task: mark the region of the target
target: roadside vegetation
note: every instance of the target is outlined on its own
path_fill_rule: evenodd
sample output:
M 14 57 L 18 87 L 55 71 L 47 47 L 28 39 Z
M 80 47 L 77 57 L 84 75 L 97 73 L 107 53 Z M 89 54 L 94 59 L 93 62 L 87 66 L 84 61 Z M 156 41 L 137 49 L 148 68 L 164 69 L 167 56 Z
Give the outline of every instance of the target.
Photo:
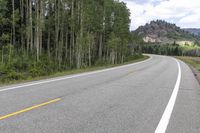
M 130 18 L 130 13 L 125 3 L 114 0 L 97 0 L 99 1 L 91 0 L 1 0 L 0 3 L 0 83 L 12 82 L 12 81 L 32 79 L 42 76 L 54 75 L 56 73 L 68 72 L 78 70 L 82 71 L 88 68 L 111 65 L 121 64 L 128 61 L 142 58 L 140 46 L 135 45 L 135 40 L 132 39 L 133 35 L 129 31 Z
M 180 56 L 182 57 L 179 56 L 175 57 L 181 60 L 190 65 L 196 69 L 200 72 L 200 57 L 186 57 Z
M 199 57 L 200 55 L 200 46 L 196 45 L 190 45 L 192 46 L 186 45 L 180 45 L 175 43 L 171 44 L 153 44 L 147 43 L 149 44 L 144 44 L 142 48 L 142 51 L 145 53 L 158 54 L 162 55 L 177 56 L 190 56 Z
M 145 56 L 141 54 L 136 54 L 138 55 L 130 56 L 124 60 L 126 61 L 122 62 L 124 63 L 114 64 L 109 63 L 111 64 L 106 63 L 101 64 L 97 64 L 90 67 L 88 67 L 77 69 L 76 68 L 72 69 L 59 71 L 55 71 L 50 73 L 43 72 L 43 74 L 34 75 L 37 73 L 31 73 L 28 71 L 20 72 L 16 72 L 12 70 L 5 70 L 5 71 L 1 68 L 2 72 L 4 71 L 4 72 L 5 73 L 1 73 L 0 80 L 0 86 L 7 85 L 7 84 L 20 83 L 29 81 L 38 80 L 44 79 L 57 77 L 59 76 L 63 76 L 67 75 L 80 73 L 92 71 L 104 69 L 118 66 L 128 64 L 137 62 L 145 60 L 149 58 L 148 56 Z M 43 68 L 42 70 L 44 70 Z

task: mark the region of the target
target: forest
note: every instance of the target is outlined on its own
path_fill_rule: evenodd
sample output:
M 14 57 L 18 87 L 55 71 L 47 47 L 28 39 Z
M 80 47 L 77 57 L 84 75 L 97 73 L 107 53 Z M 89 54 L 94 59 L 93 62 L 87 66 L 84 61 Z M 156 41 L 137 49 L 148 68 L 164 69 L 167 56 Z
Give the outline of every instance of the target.
M 199 57 L 200 55 L 200 47 L 196 45 L 192 46 L 186 45 L 181 46 L 181 45 L 175 43 L 175 42 L 172 44 L 156 44 L 144 43 L 142 46 L 142 51 L 143 53 L 156 54 L 162 55 L 175 56 L 190 56 Z
M 131 35 L 129 29 L 130 18 L 129 20 L 130 13 L 129 10 L 126 6 L 126 4 L 117 0 L 0 0 L 0 79 L 4 81 L 13 79 L 16 80 L 28 77 L 33 77 L 51 74 L 58 71 L 68 70 L 89 67 L 100 64 L 113 64 L 122 63 L 127 60 L 130 56 L 134 56 L 137 52 L 130 49 Z

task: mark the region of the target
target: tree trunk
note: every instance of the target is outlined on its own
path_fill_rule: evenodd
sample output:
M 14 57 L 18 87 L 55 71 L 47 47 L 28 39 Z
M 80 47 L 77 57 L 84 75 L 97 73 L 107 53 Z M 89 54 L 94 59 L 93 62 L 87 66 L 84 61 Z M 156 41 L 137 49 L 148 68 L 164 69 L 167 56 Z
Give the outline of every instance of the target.
M 38 62 L 39 60 L 39 55 L 40 49 L 39 51 L 40 47 L 40 43 L 39 45 L 40 41 L 40 38 L 39 40 L 40 34 L 39 30 L 40 20 L 40 15 L 39 10 L 40 4 L 39 6 L 40 2 L 41 1 L 37 1 L 36 4 L 36 29 L 35 34 L 36 40 L 35 44 L 36 48 L 36 58 Z
M 39 19 L 40 23 L 39 24 L 39 56 L 43 55 L 42 54 L 42 40 L 43 32 L 42 34 L 43 26 L 44 23 L 43 20 L 44 22 L 43 18 L 44 20 L 43 16 L 44 12 L 43 7 L 44 9 L 43 4 L 43 0 L 40 0 L 40 10 L 39 14 L 40 12 Z
M 9 44 L 9 54 L 8 63 L 10 64 L 11 63 L 11 59 L 12 49 L 11 44 Z
M 4 46 L 2 46 L 2 57 L 1 62 L 3 66 L 4 63 Z
M 16 41 L 15 36 L 15 2 L 16 1 L 12 0 L 12 44 L 15 45 L 15 39 Z
M 88 55 L 89 65 L 89 67 L 91 67 L 91 47 L 89 43 Z
M 31 9 L 30 4 L 29 2 L 32 0 L 28 0 L 30 1 L 26 1 L 26 17 L 25 15 L 26 19 L 26 29 L 27 27 L 26 32 L 26 43 L 27 53 L 29 53 L 30 47 L 30 30 L 29 30 L 30 28 L 30 24 L 29 20 L 31 16 L 30 15 L 30 7 Z M 32 4 L 31 5 L 32 7 Z
M 59 56 L 58 58 L 59 54 L 58 56 L 59 44 L 59 29 L 60 31 L 59 26 L 60 22 L 59 15 L 60 11 L 59 13 L 59 1 L 61 0 L 55 0 L 55 49 L 56 57 L 55 55 L 56 60 L 59 60 Z
M 72 0 L 71 3 L 71 36 L 70 40 L 71 38 L 70 43 L 71 43 L 70 48 L 70 65 L 74 64 L 73 63 L 73 60 L 72 59 L 74 55 L 74 51 L 75 53 L 74 48 L 74 44 L 75 46 L 74 41 L 74 0 Z
M 29 32 L 30 36 L 30 49 L 32 53 L 33 49 L 33 30 L 32 17 L 32 0 L 29 0 L 29 20 L 30 32 L 29 30 L 30 34 Z
M 62 60 L 62 56 L 63 50 L 62 50 L 64 42 L 64 25 L 62 20 L 62 26 L 61 30 L 62 28 L 61 33 L 61 39 L 59 45 L 60 45 L 59 48 L 59 67 L 61 67 Z
M 77 46 L 77 68 L 78 70 L 81 66 L 81 61 L 82 63 L 81 58 L 82 48 L 82 44 L 81 40 L 83 39 L 83 27 L 84 29 L 83 24 L 83 1 L 79 1 L 78 6 L 78 11 L 80 16 L 78 16 L 78 20 L 80 21 L 80 33 L 77 43 L 78 41 Z
M 50 27 L 48 30 L 48 34 L 47 45 L 47 49 L 48 59 L 50 60 L 51 59 L 50 50 L 50 37 L 51 39 Z
M 20 22 L 21 30 L 23 28 L 23 24 L 24 14 L 24 1 L 22 0 L 20 0 Z M 20 41 L 20 42 L 22 49 L 23 53 L 25 48 L 25 47 L 24 43 L 25 45 L 24 40 L 24 34 L 22 30 L 20 33 L 20 38 L 21 36 Z
M 103 58 L 102 57 L 102 46 L 103 38 L 102 33 L 100 33 L 99 42 L 99 59 Z
M 111 60 L 111 63 L 114 64 L 115 64 L 115 53 L 113 49 L 111 52 L 111 56 L 110 54 L 111 58 L 110 56 Z
M 65 39 L 66 37 L 65 44 L 65 61 L 67 61 L 68 57 L 68 28 L 66 31 L 66 35 Z

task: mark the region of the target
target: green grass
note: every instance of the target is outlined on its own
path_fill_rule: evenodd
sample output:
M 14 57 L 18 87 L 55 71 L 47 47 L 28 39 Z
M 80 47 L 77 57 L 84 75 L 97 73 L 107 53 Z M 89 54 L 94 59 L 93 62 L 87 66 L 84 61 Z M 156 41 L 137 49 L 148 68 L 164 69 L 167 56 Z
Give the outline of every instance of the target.
M 200 71 L 200 57 L 189 57 L 177 56 L 179 57 L 175 57 L 181 60 L 195 68 Z
M 53 78 L 61 76 L 71 75 L 72 74 L 76 74 L 80 73 L 93 71 L 100 70 L 104 69 L 118 66 L 123 65 L 129 64 L 145 60 L 149 58 L 149 56 L 139 56 L 141 57 L 131 59 L 131 60 L 126 62 L 122 64 L 118 64 L 112 65 L 111 64 L 102 66 L 95 66 L 87 68 L 80 69 L 76 69 L 60 72 L 55 73 L 51 75 L 46 76 L 42 76 L 38 77 L 30 78 L 23 80 L 15 80 L 9 81 L 4 83 L 0 82 L 0 87 L 7 85 L 9 85 L 19 83 L 25 83 L 27 82 L 40 80 L 45 79 Z

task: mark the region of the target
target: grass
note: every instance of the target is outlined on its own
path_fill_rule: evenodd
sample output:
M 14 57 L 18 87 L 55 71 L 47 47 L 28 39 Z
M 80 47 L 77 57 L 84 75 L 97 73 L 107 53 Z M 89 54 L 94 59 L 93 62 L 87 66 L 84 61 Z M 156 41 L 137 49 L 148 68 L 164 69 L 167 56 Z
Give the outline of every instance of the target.
M 189 57 L 177 56 L 179 57 L 175 57 L 181 60 L 190 65 L 196 69 L 200 72 L 200 57 Z
M 31 78 L 24 80 L 18 80 L 10 81 L 5 83 L 1 83 L 0 81 L 0 87 L 7 85 L 15 84 L 20 83 L 24 83 L 32 81 L 36 81 L 46 79 L 58 77 L 62 76 L 66 76 L 68 75 L 81 73 L 93 71 L 100 70 L 104 69 L 118 66 L 123 65 L 129 64 L 145 60 L 149 58 L 149 56 L 145 56 L 147 55 L 143 56 L 142 56 L 136 59 L 131 60 L 126 62 L 122 64 L 118 64 L 112 65 L 111 64 L 103 66 L 95 66 L 87 68 L 77 69 L 71 70 L 60 72 L 58 72 L 54 74 L 46 76 L 42 76 L 33 78 Z

